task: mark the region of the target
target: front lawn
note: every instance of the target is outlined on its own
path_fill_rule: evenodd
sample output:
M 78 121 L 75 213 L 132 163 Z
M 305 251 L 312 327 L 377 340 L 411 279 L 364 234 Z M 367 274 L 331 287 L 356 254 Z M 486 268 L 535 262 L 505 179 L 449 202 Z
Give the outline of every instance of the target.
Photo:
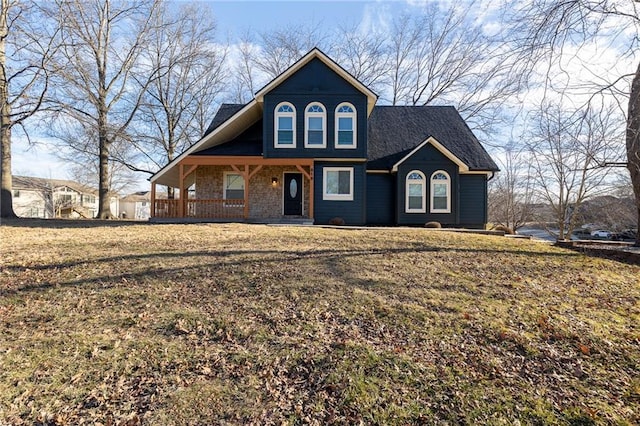
M 357 230 L 229 224 L 221 225 L 165 225 L 127 224 L 81 227 L 69 222 L 36 222 L 6 222 L 0 229 L 0 424 L 265 424 L 514 424 L 517 418 L 522 424 L 640 424 L 640 266 L 595 258 L 532 241 L 419 229 L 383 229 Z

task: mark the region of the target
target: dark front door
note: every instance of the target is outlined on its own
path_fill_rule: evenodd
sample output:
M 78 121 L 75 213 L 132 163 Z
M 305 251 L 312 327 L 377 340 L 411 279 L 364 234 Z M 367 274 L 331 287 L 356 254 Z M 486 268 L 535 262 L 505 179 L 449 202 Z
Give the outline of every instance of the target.
M 303 187 L 302 174 L 298 173 L 285 173 L 284 178 L 284 184 L 283 188 L 284 194 L 284 215 L 302 215 L 302 197 Z

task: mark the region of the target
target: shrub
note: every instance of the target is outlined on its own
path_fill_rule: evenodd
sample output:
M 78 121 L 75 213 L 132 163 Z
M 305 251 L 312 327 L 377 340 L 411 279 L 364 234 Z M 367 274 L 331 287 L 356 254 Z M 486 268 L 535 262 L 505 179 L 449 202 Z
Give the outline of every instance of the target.
M 441 224 L 439 222 L 435 221 L 429 221 L 431 222 L 427 222 L 425 225 L 426 228 L 442 228 Z
M 515 234 L 514 230 L 509 227 L 502 225 L 498 225 L 494 227 L 493 230 L 500 231 L 504 232 L 506 234 L 513 235 Z
M 343 218 L 339 217 L 334 217 L 328 222 L 332 225 L 339 226 L 344 226 L 345 224 L 345 222 Z

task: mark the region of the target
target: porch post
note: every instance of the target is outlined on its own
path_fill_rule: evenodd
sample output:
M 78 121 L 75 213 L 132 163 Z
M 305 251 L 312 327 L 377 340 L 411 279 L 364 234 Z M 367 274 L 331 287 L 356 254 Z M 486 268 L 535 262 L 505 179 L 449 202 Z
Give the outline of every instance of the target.
M 314 218 L 314 180 L 313 175 L 314 177 L 314 171 L 313 164 L 312 164 L 308 167 L 310 168 L 309 179 L 309 218 L 312 219 Z
M 184 217 L 186 200 L 185 194 L 184 181 L 184 165 L 181 163 L 179 166 L 179 172 L 180 176 L 179 183 L 179 193 L 178 214 L 179 217 Z
M 155 212 L 156 192 L 156 183 L 152 181 L 151 186 L 151 200 L 150 213 L 150 217 L 155 217 Z
M 250 178 L 249 169 L 249 165 L 245 163 L 244 171 L 243 175 L 244 175 L 245 186 L 244 197 L 244 219 L 248 219 L 249 215 L 249 189 L 250 187 L 249 182 Z

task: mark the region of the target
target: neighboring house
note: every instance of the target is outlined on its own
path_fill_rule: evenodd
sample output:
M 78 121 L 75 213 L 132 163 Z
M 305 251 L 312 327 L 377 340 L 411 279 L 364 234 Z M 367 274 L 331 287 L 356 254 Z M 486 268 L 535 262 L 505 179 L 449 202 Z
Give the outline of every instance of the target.
M 420 107 L 376 106 L 377 96 L 318 49 L 314 49 L 256 93 L 254 100 L 244 105 L 222 105 L 203 138 L 151 177 L 152 219 L 275 221 L 298 219 L 324 225 L 339 217 L 347 224 L 421 225 L 429 221 L 437 221 L 444 225 L 477 228 L 484 227 L 487 221 L 487 182 L 498 168 L 458 113 L 453 107 L 426 106 Z M 178 188 L 178 194 L 190 194 L 175 200 L 158 200 L 155 194 L 157 184 Z
M 74 181 L 66 180 L 19 176 L 12 176 L 12 187 L 13 209 L 17 216 L 28 218 L 92 218 L 96 217 L 99 205 L 98 196 L 98 191 Z M 113 195 L 110 199 L 110 207 L 113 214 L 117 216 L 119 209 L 119 201 L 117 196 Z
M 148 220 L 150 217 L 151 195 L 150 191 L 139 191 L 128 195 L 120 199 L 120 217 L 125 219 L 144 220 Z M 165 194 L 156 194 L 156 198 L 167 198 Z
M 12 176 L 13 205 L 14 211 L 19 217 L 38 218 L 52 218 L 56 217 L 73 218 L 94 218 L 98 209 L 97 191 L 73 181 L 20 176 Z

